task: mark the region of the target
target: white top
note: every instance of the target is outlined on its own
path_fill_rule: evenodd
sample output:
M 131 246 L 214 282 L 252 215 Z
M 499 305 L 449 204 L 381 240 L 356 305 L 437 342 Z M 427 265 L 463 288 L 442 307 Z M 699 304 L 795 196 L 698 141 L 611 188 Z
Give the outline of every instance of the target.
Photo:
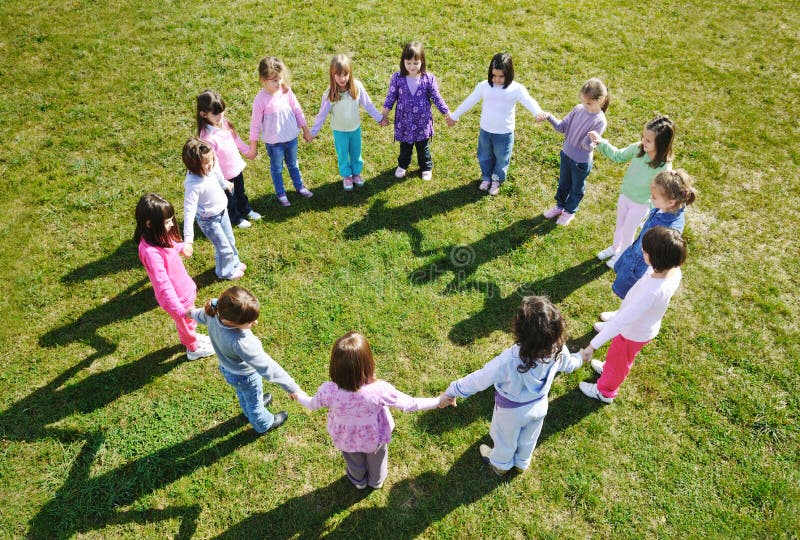
M 626 339 L 638 342 L 646 342 L 656 337 L 660 329 L 662 319 L 672 296 L 679 286 L 682 276 L 680 268 L 676 268 L 664 278 L 653 277 L 653 269 L 649 266 L 647 272 L 633 285 L 621 304 L 616 316 L 606 322 L 601 331 L 591 340 L 590 344 L 595 350 L 620 333 Z
M 199 176 L 188 171 L 184 184 L 185 191 L 184 202 L 184 242 L 193 243 L 195 216 L 207 218 L 219 215 L 227 208 L 227 197 L 224 192 L 226 181 L 216 160 L 213 168 L 206 176 Z
M 500 85 L 491 86 L 487 81 L 482 81 L 451 115 L 452 119 L 457 120 L 481 100 L 483 101 L 480 123 L 480 128 L 490 133 L 497 134 L 503 134 L 512 133 L 515 128 L 515 107 L 518 102 L 527 108 L 533 115 L 540 114 L 542 110 L 536 100 L 531 97 L 524 86 L 514 81 L 505 89 Z

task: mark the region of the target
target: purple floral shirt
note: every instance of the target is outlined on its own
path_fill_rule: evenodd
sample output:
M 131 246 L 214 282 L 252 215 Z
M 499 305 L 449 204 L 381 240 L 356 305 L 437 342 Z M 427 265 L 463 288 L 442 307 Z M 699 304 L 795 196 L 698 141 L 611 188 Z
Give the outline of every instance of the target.
M 442 114 L 449 114 L 449 108 L 439 92 L 437 80 L 435 76 L 429 73 L 422 74 L 416 91 L 412 94 L 403 75 L 399 71 L 394 73 L 391 77 L 384 108 L 391 110 L 394 104 L 397 103 L 394 121 L 394 137 L 397 142 L 413 143 L 430 138 L 434 134 L 431 101 Z
M 364 385 L 355 392 L 340 389 L 334 382 L 328 381 L 319 386 L 314 398 L 299 392 L 298 403 L 309 409 L 314 410 L 324 407 L 328 407 L 327 429 L 337 449 L 347 452 L 373 452 L 378 446 L 389 443 L 395 423 L 387 407 L 391 407 L 408 412 L 436 408 L 439 402 L 438 398 L 414 398 L 399 391 L 387 381 L 378 380 L 370 384 Z

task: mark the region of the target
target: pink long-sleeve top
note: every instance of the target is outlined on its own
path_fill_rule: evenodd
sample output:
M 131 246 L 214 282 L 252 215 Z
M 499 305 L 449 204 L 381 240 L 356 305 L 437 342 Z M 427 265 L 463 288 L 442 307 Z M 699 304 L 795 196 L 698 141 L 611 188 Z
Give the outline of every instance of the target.
M 171 247 L 165 248 L 154 246 L 141 239 L 138 248 L 139 258 L 145 268 L 154 290 L 156 300 L 160 306 L 172 316 L 183 316 L 186 310 L 185 305 L 188 300 L 194 301 L 196 297 L 196 285 L 187 272 L 179 253 L 183 247 L 184 243 L 174 243 Z
M 297 138 L 301 130 L 307 123 L 300 105 L 291 89 L 280 89 L 273 96 L 262 89 L 256 96 L 253 103 L 251 119 L 249 141 L 258 141 L 260 135 L 262 141 L 268 144 L 275 144 L 290 141 Z
M 202 131 L 199 138 L 209 144 L 216 153 L 218 163 L 225 179 L 230 180 L 236 177 L 242 172 L 246 165 L 245 161 L 241 157 L 240 152 L 245 153 L 249 150 L 249 146 L 243 141 L 233 129 L 231 123 L 225 118 L 223 127 L 217 127 L 209 124 Z
M 313 398 L 300 392 L 298 402 L 308 409 L 314 410 L 324 407 L 328 407 L 327 429 L 337 449 L 347 452 L 373 452 L 378 446 L 389 443 L 395 425 L 389 407 L 409 412 L 436 408 L 439 402 L 438 398 L 414 398 L 399 391 L 392 385 L 385 381 L 379 380 L 363 386 L 355 392 L 340 389 L 333 381 L 321 384 Z

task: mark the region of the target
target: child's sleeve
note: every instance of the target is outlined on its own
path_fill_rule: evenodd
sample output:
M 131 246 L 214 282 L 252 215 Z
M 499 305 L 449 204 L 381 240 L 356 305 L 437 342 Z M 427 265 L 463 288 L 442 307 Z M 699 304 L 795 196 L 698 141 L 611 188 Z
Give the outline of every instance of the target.
M 396 72 L 391 76 L 386 98 L 384 103 L 383 108 L 391 110 L 398 98 L 399 91 L 398 86 L 399 72 Z
M 258 141 L 259 139 L 263 117 L 264 109 L 264 105 L 259 98 L 260 92 L 254 99 L 252 109 L 250 126 L 249 141 Z
M 597 144 L 597 148 L 602 155 L 615 162 L 622 163 L 632 160 L 636 154 L 640 146 L 640 143 L 633 143 L 623 149 L 619 149 L 614 146 L 605 139 L 603 139 Z
M 141 259 L 155 292 L 159 305 L 173 317 L 177 316 L 182 317 L 185 315 L 185 310 L 168 275 L 163 255 L 157 249 L 148 249 L 146 250 L 140 250 Z
M 289 99 L 289 103 L 299 127 L 303 127 L 307 125 L 307 123 L 301 106 L 295 95 L 290 88 L 287 95 Z
M 249 146 L 243 141 L 239 135 L 235 130 L 232 125 L 230 121 L 225 118 L 226 126 L 230 131 L 235 144 L 236 144 L 237 148 L 241 153 L 245 153 L 249 150 Z
M 459 105 L 455 111 L 451 113 L 451 117 L 453 120 L 457 120 L 479 102 L 482 96 L 483 84 L 488 85 L 488 83 L 483 82 L 478 84 L 470 95 Z
M 200 194 L 201 186 L 199 183 L 193 183 L 185 182 L 184 211 L 183 235 L 185 243 L 192 243 L 194 235 L 194 222 Z
M 600 118 L 595 121 L 589 128 L 583 136 L 580 141 L 580 145 L 585 151 L 590 151 L 594 148 L 593 143 L 591 139 L 588 135 L 588 131 L 594 131 L 601 135 L 605 130 L 607 126 L 607 122 L 604 115 L 600 115 Z
M 376 122 L 380 122 L 383 118 L 381 114 L 377 109 L 371 100 L 366 90 L 361 82 L 357 81 L 356 83 L 358 87 L 359 91 L 359 103 Z
M 655 297 L 652 292 L 645 290 L 645 294 L 632 297 L 630 293 L 626 296 L 626 300 L 613 318 L 606 322 L 601 331 L 590 341 L 590 345 L 596 350 L 620 333 L 622 328 L 642 318 L 642 315 L 646 313 L 655 301 Z
M 310 130 L 312 135 L 316 137 L 320 131 L 332 107 L 332 105 L 328 98 L 327 91 L 326 94 L 322 96 L 322 100 L 318 114 L 315 118 L 314 123 Z
M 462 378 L 452 382 L 447 389 L 445 393 L 451 397 L 455 397 L 466 398 L 489 387 L 499 381 L 502 366 L 508 361 L 508 357 L 509 351 L 507 350 L 489 362 L 482 368 Z
M 316 394 L 312 397 L 310 397 L 301 390 L 298 393 L 297 401 L 304 407 L 310 410 L 315 410 L 329 406 L 331 391 L 330 393 L 329 383 L 323 383 L 317 390 Z
M 449 108 L 440 93 L 437 80 L 435 76 L 430 75 L 431 80 L 430 93 L 430 98 L 441 114 L 445 115 L 449 113 Z
M 558 368 L 558 372 L 570 373 L 582 366 L 583 362 L 582 359 L 578 353 L 572 354 L 569 351 L 566 345 L 564 345 L 559 355 L 559 360 L 560 364 Z
M 288 393 L 294 393 L 300 390 L 299 386 L 289 374 L 275 361 L 265 352 L 260 340 L 254 334 L 251 333 L 238 341 L 238 352 L 241 359 L 252 367 L 260 374 L 271 383 L 279 385 Z
M 418 398 L 412 397 L 398 390 L 392 385 L 386 381 L 382 381 L 383 385 L 380 398 L 379 404 L 383 406 L 387 406 L 408 412 L 437 408 L 439 404 L 439 398 Z
M 569 126 L 574 109 L 562 120 L 560 120 L 552 114 L 548 114 L 547 119 L 548 121 L 555 130 L 561 133 L 566 133 Z
M 520 97 L 519 102 L 535 116 L 543 112 L 537 101 L 531 97 L 526 87 L 520 84 Z
M 208 320 L 208 316 L 203 308 L 194 308 L 190 310 L 190 317 L 197 322 L 201 324 L 207 325 Z

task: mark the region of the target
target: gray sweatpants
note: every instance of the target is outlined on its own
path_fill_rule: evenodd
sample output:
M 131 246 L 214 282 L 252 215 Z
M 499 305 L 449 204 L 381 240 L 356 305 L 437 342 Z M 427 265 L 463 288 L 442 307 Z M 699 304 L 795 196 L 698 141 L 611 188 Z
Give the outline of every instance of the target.
M 341 451 L 343 457 L 346 463 L 346 474 L 349 480 L 356 486 L 363 486 L 368 485 L 374 488 L 380 487 L 383 483 L 388 475 L 388 444 L 382 444 L 374 452 L 349 452 Z

